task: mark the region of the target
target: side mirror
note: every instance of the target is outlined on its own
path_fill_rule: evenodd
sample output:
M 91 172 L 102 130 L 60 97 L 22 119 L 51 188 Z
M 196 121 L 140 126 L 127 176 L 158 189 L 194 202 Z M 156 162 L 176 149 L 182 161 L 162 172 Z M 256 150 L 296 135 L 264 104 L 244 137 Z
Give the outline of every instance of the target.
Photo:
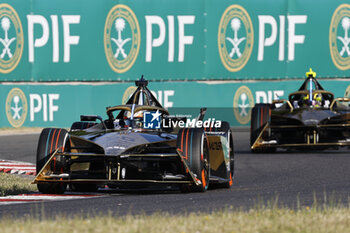
M 80 118 L 81 121 L 96 121 L 98 119 L 102 121 L 102 117 L 97 115 L 81 115 Z
M 107 129 L 107 128 L 101 116 L 95 115 L 81 115 L 80 118 L 81 121 L 93 121 L 100 120 L 104 128 Z
M 201 107 L 200 112 L 197 118 L 198 120 L 202 121 L 204 118 L 207 108 L 202 108 Z

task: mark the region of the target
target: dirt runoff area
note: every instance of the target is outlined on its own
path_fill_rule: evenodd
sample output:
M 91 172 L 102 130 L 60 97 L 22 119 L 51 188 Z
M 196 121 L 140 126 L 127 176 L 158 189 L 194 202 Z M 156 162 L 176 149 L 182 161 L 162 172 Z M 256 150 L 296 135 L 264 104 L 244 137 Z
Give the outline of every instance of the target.
M 26 127 L 22 128 L 0 128 L 0 136 L 3 135 L 17 135 L 34 134 L 39 134 L 42 130 L 44 128 L 34 127 L 32 128 Z

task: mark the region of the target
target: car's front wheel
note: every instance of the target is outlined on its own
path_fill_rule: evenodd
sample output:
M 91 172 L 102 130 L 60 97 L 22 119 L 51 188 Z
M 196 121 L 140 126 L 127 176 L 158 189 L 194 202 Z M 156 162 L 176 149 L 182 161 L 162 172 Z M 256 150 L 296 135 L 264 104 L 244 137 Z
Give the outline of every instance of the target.
M 69 142 L 68 138 L 68 134 L 67 130 L 63 129 L 53 128 L 45 128 L 41 133 L 39 140 L 37 149 L 36 162 L 36 170 L 37 174 L 40 172 L 55 151 L 59 148 L 59 151 L 63 151 L 68 147 L 67 143 Z M 61 194 L 65 192 L 67 185 L 62 182 L 38 182 L 37 185 L 38 190 L 43 193 L 48 194 Z M 66 165 L 65 160 L 62 156 L 56 156 L 50 163 L 50 169 L 54 172 L 60 172 L 64 170 Z
M 262 132 L 265 126 L 269 121 L 270 123 L 271 115 L 271 104 L 256 104 L 253 108 L 251 114 L 251 118 L 250 139 L 250 145 L 253 146 L 256 141 L 259 137 L 261 133 L 263 138 L 269 138 L 268 131 Z M 276 151 L 276 148 L 255 148 L 250 150 L 253 152 L 258 153 L 271 153 Z

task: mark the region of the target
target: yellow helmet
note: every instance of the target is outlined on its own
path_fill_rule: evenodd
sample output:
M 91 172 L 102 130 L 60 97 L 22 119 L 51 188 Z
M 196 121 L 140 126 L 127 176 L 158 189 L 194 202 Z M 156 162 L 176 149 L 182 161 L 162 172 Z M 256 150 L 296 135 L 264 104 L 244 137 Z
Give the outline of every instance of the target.
M 318 93 L 314 95 L 314 100 L 321 102 L 322 100 L 322 95 L 319 93 Z

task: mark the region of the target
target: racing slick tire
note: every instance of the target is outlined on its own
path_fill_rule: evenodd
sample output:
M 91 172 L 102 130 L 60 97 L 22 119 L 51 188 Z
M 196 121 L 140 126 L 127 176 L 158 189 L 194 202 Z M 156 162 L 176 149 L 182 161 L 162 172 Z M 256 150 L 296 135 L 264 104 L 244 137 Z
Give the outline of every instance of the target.
M 184 128 L 179 130 L 177 140 L 177 146 L 178 150 L 182 152 L 183 157 L 185 161 L 194 175 L 195 175 L 196 179 L 200 181 L 200 185 L 196 185 L 188 186 L 185 185 L 181 186 L 181 191 L 189 191 L 204 192 L 208 189 L 209 183 L 209 174 L 210 170 L 209 159 L 209 154 L 207 141 L 204 129 L 202 128 Z
M 38 174 L 57 148 L 60 148 L 60 151 L 64 151 L 67 147 L 66 143 L 68 140 L 68 134 L 67 130 L 63 129 L 53 128 L 46 128 L 42 130 L 39 140 L 37 149 L 36 162 L 36 170 L 37 174 Z M 64 183 L 58 183 L 40 182 L 36 184 L 38 189 L 41 193 L 48 194 L 61 194 L 65 192 L 67 185 Z M 54 159 L 50 165 L 51 170 L 55 172 L 56 171 L 63 171 L 66 167 L 66 163 L 65 158 L 58 156 L 54 158 Z
M 266 124 L 270 121 L 271 117 L 271 104 L 256 104 L 253 108 L 251 114 L 251 118 L 250 139 L 250 145 L 253 146 L 253 145 L 263 129 Z M 276 148 L 258 148 L 256 149 L 251 149 L 252 152 L 259 153 L 271 153 L 276 151 Z M 268 132 L 263 133 L 263 137 L 269 137 Z

